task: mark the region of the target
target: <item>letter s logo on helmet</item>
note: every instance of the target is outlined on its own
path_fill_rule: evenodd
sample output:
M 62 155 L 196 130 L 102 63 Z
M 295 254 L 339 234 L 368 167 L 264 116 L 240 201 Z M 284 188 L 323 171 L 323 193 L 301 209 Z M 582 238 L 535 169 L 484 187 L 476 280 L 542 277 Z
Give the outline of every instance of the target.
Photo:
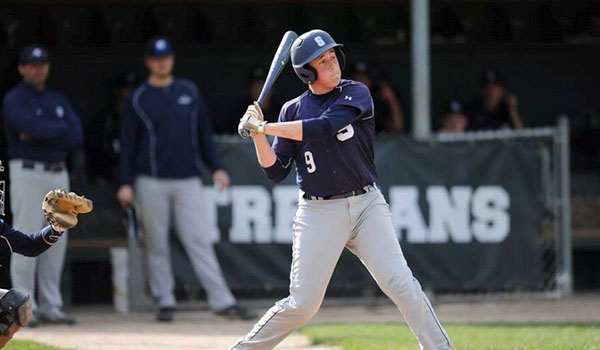
M 307 64 L 318 57 L 329 49 L 334 48 L 341 68 L 344 69 L 345 63 L 345 56 L 341 48 L 343 45 L 335 42 L 333 38 L 326 32 L 320 29 L 316 29 L 305 33 L 298 37 L 294 42 L 290 50 L 290 54 L 293 68 L 297 76 L 306 84 L 313 84 L 317 79 L 317 72 Z
M 320 36 L 316 36 L 315 39 L 314 39 L 318 46 L 321 47 L 325 45 L 325 43 L 321 37 Z

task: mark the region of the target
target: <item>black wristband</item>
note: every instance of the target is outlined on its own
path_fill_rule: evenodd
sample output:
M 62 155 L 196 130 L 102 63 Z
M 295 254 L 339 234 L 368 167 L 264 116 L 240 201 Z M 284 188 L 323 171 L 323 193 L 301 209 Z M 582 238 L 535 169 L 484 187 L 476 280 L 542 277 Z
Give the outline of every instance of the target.
M 60 238 L 63 232 L 57 231 L 51 226 L 53 225 L 49 225 L 49 229 L 47 228 L 43 234 L 43 238 L 46 243 L 50 245 L 52 245 L 56 243 Z

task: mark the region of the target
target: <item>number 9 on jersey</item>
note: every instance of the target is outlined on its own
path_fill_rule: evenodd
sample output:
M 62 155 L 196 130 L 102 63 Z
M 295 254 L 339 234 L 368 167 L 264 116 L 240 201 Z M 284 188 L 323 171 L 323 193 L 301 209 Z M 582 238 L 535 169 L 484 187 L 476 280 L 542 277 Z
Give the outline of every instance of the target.
M 306 166 L 308 173 L 314 173 L 316 170 L 316 166 L 312 152 L 308 151 L 307 150 L 304 154 L 304 155 Z

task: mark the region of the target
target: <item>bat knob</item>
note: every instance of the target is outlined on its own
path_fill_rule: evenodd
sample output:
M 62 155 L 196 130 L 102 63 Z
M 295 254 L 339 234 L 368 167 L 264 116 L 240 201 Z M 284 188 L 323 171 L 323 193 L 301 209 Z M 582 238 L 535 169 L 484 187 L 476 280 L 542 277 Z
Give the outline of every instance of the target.
M 242 138 L 247 139 L 249 136 L 250 138 L 250 132 L 247 130 L 245 129 L 243 129 L 239 131 L 239 134 Z

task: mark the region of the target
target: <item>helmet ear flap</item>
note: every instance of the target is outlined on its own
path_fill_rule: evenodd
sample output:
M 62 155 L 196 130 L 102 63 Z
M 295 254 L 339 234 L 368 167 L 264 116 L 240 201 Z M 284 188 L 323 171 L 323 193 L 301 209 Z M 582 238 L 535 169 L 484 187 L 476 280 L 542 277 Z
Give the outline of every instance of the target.
M 342 70 L 345 68 L 346 62 L 346 58 L 344 53 L 342 49 L 339 46 L 335 48 L 335 52 L 340 66 L 341 71 Z
M 315 70 L 307 64 L 299 68 L 294 69 L 297 75 L 302 81 L 303 82 L 307 84 L 311 84 L 315 82 L 317 79 L 317 74 L 316 70 Z
M 307 63 L 304 67 L 307 71 L 307 84 L 311 84 L 314 83 L 317 79 L 317 71 L 312 67 L 310 67 Z

